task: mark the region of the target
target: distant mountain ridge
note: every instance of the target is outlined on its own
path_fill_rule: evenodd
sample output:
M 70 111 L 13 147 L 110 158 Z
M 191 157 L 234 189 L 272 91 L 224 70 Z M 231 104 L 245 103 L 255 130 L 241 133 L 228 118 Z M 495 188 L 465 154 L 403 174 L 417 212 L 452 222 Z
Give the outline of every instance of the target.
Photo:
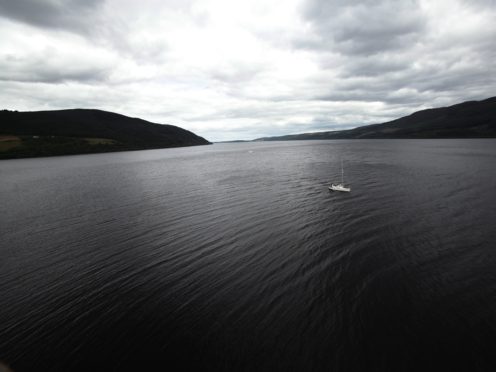
M 153 123 L 137 118 L 132 118 L 119 114 L 100 110 L 88 109 L 70 109 L 68 110 L 21 112 L 4 110 L 0 112 L 0 158 L 59 155 L 115 151 L 148 149 L 211 144 L 207 140 L 187 130 L 171 125 Z
M 384 123 L 363 126 L 348 130 L 308 133 L 271 137 L 258 138 L 254 141 L 308 140 L 325 139 L 362 139 L 427 138 L 496 138 L 496 96 L 480 101 L 468 101 L 447 107 L 428 109 L 415 112 L 410 115 Z

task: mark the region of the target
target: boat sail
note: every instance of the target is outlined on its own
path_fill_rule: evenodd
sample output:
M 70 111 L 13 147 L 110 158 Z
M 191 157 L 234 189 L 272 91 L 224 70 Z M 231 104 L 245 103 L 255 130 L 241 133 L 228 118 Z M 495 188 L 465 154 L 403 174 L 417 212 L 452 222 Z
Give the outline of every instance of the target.
M 341 159 L 341 183 L 333 183 L 329 186 L 329 190 L 334 191 L 349 192 L 351 191 L 351 187 L 345 185 L 344 180 L 344 171 L 343 162 Z

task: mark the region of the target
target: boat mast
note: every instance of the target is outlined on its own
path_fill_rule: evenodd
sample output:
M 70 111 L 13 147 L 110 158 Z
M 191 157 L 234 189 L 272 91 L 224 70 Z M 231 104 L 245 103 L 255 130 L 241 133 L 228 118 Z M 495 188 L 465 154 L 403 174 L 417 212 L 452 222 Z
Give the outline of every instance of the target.
M 341 182 L 344 186 L 344 175 L 343 162 L 341 158 L 342 177 L 342 182 Z

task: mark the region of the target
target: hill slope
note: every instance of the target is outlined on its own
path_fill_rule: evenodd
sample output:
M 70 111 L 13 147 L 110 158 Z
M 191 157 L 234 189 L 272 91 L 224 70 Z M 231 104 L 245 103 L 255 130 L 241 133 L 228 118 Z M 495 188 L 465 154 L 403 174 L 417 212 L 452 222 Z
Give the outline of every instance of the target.
M 292 140 L 321 139 L 349 139 L 372 138 L 496 138 L 496 96 L 482 101 L 470 101 L 447 107 L 423 110 L 389 122 L 364 126 L 349 130 L 309 133 L 272 137 L 259 138 L 255 141 Z
M 179 127 L 152 123 L 141 119 L 133 118 L 118 114 L 99 110 L 81 109 L 27 112 L 0 111 L 0 158 L 6 158 L 74 154 L 113 151 L 134 150 L 210 144 L 207 140 Z

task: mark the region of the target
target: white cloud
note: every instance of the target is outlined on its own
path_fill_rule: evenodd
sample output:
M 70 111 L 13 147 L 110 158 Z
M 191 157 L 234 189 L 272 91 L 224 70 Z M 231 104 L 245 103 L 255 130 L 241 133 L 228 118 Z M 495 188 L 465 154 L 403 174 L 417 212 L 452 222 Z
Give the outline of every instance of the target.
M 6 108 L 21 110 L 54 109 L 81 107 L 105 109 L 158 122 L 178 125 L 204 136 L 210 140 L 245 139 L 278 134 L 338 129 L 392 119 L 425 107 L 453 104 L 468 99 L 481 99 L 493 95 L 496 87 L 495 61 L 496 10 L 493 2 L 386 0 L 351 2 L 339 0 L 244 1 L 212 0 L 150 0 L 139 2 L 130 0 L 86 1 L 72 0 L 36 2 L 32 0 L 0 1 L 0 98 Z

